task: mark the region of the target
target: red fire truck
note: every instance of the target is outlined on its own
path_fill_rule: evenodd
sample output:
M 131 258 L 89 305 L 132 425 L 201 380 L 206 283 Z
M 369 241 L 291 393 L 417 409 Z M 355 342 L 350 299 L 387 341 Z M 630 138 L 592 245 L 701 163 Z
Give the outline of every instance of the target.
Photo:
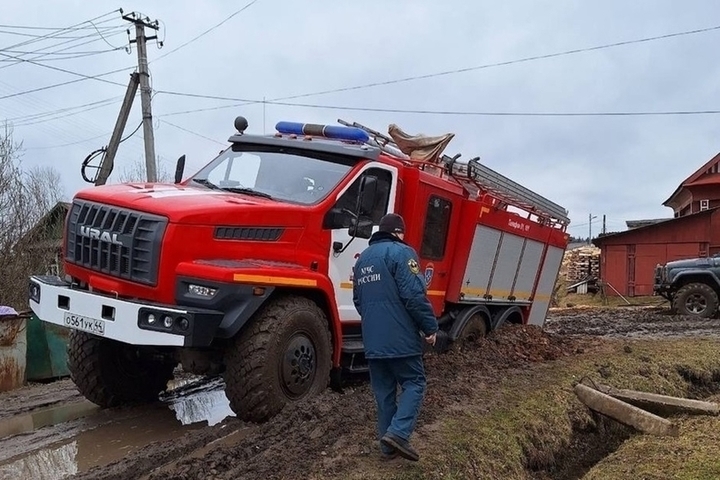
M 567 210 L 481 164 L 477 157 L 464 162 L 441 153 L 453 136 L 409 136 L 392 124 L 388 136 L 359 124 L 323 125 L 279 122 L 273 135 L 246 134 L 247 120 L 238 116 L 229 147 L 198 172 L 182 181 L 183 156 L 173 184 L 139 183 L 100 186 L 77 192 L 66 220 L 64 239 L 64 278 L 37 275 L 30 278 L 30 307 L 41 320 L 70 328 L 68 352 L 71 377 L 84 397 L 103 407 L 155 400 L 177 367 L 199 375 L 222 375 L 230 405 L 240 419 L 265 421 L 286 405 L 340 384 L 343 374 L 365 370 L 359 316 L 353 304 L 352 266 L 384 214 L 397 211 L 407 219 L 406 241 L 418 251 L 429 297 L 443 330 L 454 340 L 477 337 L 507 322 L 543 325 L 567 240 Z

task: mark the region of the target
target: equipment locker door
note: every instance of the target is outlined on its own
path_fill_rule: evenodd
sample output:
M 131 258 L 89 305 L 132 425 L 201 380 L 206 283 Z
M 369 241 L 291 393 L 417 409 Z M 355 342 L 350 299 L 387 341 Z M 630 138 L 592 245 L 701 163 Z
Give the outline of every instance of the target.
M 331 239 L 329 257 L 329 277 L 333 283 L 338 311 L 341 321 L 359 321 L 360 317 L 353 304 L 352 269 L 358 256 L 368 245 L 368 239 L 357 238 L 352 239 L 348 232 L 352 217 L 343 211 L 354 211 L 359 194 L 362 177 L 368 175 L 374 176 L 377 180 L 377 193 L 371 218 L 373 222 L 373 232 L 377 231 L 380 219 L 387 213 L 393 213 L 397 189 L 397 169 L 391 166 L 375 164 L 368 164 L 338 196 L 326 219 L 324 227 L 331 230 Z M 344 251 L 336 254 L 333 244 L 341 245 Z
M 422 222 L 420 233 L 420 243 L 418 249 L 418 254 L 420 258 L 420 266 L 425 278 L 427 294 L 434 307 L 436 312 L 441 311 L 445 296 L 449 277 L 450 265 L 452 257 L 448 239 L 452 217 L 454 213 L 452 197 L 443 192 L 439 192 L 425 185 L 421 190 L 421 199 L 420 206 Z

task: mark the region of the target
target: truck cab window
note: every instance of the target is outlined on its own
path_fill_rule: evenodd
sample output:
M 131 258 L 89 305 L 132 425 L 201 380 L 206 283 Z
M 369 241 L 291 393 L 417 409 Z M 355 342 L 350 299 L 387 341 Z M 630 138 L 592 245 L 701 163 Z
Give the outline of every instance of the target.
M 448 200 L 431 194 L 428 201 L 426 217 L 420 254 L 421 257 L 434 260 L 441 260 L 444 256 L 452 208 L 452 203 Z
M 377 187 L 377 194 L 370 218 L 374 225 L 378 225 L 381 219 L 387 212 L 389 198 L 392 182 L 392 175 L 390 171 L 384 169 L 374 168 L 370 168 L 357 178 L 336 202 L 328 213 L 325 218 L 323 227 L 327 229 L 342 229 L 351 227 L 352 215 L 346 211 L 354 212 L 356 208 L 360 186 L 363 177 L 367 175 L 371 175 L 376 177 L 378 182 Z
M 228 149 L 217 157 L 199 172 L 191 178 L 196 184 L 231 191 L 239 189 L 249 189 L 271 197 L 276 200 L 308 205 L 320 202 L 341 180 L 352 167 L 310 155 L 280 151 L 261 150 L 253 151 L 236 151 Z

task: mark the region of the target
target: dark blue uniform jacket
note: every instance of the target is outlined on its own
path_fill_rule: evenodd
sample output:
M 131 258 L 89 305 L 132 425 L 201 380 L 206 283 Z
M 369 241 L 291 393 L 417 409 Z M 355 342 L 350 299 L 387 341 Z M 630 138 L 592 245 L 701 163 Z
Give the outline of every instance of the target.
M 430 303 L 426 296 L 426 289 L 423 276 L 420 272 L 417 255 L 411 247 L 389 233 L 377 232 L 370 239 L 369 246 L 358 258 L 353 271 L 354 304 L 361 316 L 363 341 L 366 359 L 397 358 L 423 354 L 423 340 L 420 331 L 425 336 L 430 335 L 438 330 L 438 324 Z

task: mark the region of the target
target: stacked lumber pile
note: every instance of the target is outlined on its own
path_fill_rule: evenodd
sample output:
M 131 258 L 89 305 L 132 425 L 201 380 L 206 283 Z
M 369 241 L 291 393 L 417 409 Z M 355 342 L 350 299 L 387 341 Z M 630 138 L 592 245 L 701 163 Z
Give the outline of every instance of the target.
M 600 249 L 594 246 L 584 246 L 566 251 L 562 262 L 561 273 L 567 281 L 571 283 L 585 279 L 589 275 L 599 278 L 600 258 Z

